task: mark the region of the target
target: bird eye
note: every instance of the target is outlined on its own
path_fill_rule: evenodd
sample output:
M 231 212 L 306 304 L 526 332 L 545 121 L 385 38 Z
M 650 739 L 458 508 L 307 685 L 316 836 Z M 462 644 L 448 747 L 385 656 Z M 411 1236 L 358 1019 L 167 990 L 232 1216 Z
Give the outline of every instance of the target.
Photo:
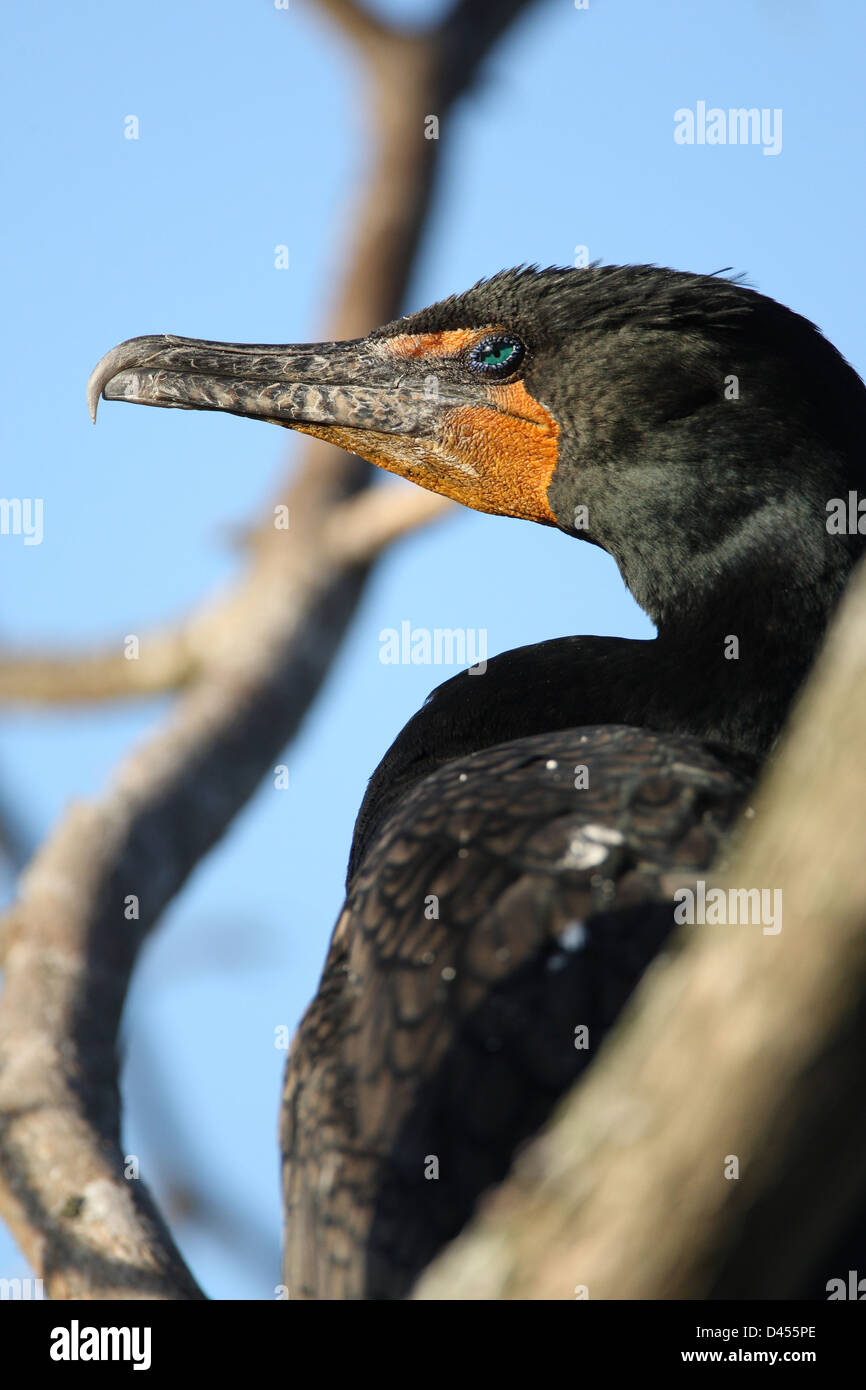
M 481 340 L 470 351 L 469 360 L 472 367 L 486 375 L 502 376 L 511 374 L 519 366 L 525 354 L 525 347 L 522 341 L 514 335 L 506 334 L 489 335 Z

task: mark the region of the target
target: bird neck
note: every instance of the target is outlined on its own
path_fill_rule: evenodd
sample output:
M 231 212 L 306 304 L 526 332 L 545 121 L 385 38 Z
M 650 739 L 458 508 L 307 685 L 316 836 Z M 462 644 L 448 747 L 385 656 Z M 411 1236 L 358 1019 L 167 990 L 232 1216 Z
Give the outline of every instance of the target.
M 744 567 L 703 587 L 695 574 L 659 616 L 657 638 L 645 641 L 593 636 L 564 637 L 509 651 L 489 660 L 483 672 L 459 674 L 438 687 L 399 735 L 372 776 L 357 822 L 350 864 L 350 877 L 386 814 L 411 786 L 448 762 L 501 743 L 567 729 L 575 729 L 575 756 L 579 757 L 581 734 L 592 726 L 621 724 L 688 736 L 725 747 L 757 767 L 777 738 L 793 699 L 809 669 L 851 566 L 832 551 L 798 566 L 790 545 L 786 553 L 766 551 L 761 567 Z

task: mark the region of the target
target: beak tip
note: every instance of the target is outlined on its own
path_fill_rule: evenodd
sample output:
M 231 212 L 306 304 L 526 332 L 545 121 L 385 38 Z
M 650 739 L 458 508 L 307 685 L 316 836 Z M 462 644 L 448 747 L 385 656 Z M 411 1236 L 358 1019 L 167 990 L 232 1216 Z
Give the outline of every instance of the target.
M 96 424 L 99 403 L 102 396 L 103 388 L 113 374 L 113 370 L 106 370 L 107 363 L 112 354 L 106 354 L 100 361 L 90 374 L 86 390 L 87 405 L 92 422 Z

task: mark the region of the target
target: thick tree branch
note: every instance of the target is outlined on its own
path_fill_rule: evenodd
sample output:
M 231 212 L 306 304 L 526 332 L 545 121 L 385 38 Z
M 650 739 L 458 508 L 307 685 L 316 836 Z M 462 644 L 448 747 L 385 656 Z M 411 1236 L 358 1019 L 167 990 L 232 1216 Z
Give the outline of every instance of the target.
M 762 786 L 728 869 L 717 881 L 731 887 L 781 889 L 783 930 L 765 934 L 760 925 L 685 926 L 680 949 L 652 968 L 598 1062 L 486 1205 L 473 1225 L 425 1274 L 415 1295 L 423 1299 L 573 1298 L 576 1286 L 586 1286 L 590 1299 L 798 1298 L 818 1269 L 821 1281 L 848 1271 L 821 1269 L 822 1258 L 866 1197 L 866 874 L 862 778 L 866 755 L 866 569 L 860 567 L 818 666 L 792 718 L 784 745 Z M 739 1178 L 725 1177 L 732 1155 L 739 1164 Z
M 341 639 L 363 579 L 363 570 L 333 561 L 323 550 L 321 521 L 314 516 L 293 550 L 293 574 L 282 595 L 261 583 L 257 599 L 239 607 L 234 637 L 213 654 L 208 672 L 182 700 L 166 728 L 126 760 L 105 797 L 70 813 L 34 859 L 4 933 L 6 981 L 0 1012 L 0 1195 L 4 1214 L 53 1298 L 194 1297 L 176 1254 L 155 1223 L 141 1184 L 124 1179 L 117 1142 L 119 1125 L 115 1041 L 128 978 L 141 942 L 165 905 L 255 788 L 309 705 Z

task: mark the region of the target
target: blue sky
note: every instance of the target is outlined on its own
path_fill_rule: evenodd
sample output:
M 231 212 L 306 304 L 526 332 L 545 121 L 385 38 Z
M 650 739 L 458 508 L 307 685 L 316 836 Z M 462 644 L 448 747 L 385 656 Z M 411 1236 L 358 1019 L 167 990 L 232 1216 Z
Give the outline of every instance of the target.
M 365 156 L 362 96 L 351 54 L 305 0 L 280 13 L 266 0 L 149 0 L 147 7 L 81 1 L 74 6 L 16 6 L 6 14 L 0 64 L 5 210 L 1 228 L 6 330 L 0 340 L 2 496 L 44 499 L 43 544 L 0 535 L 0 638 L 9 645 L 78 645 L 115 640 L 180 615 L 237 571 L 231 533 L 258 516 L 294 443 L 273 427 L 216 415 L 103 406 L 95 431 L 84 407 L 84 386 L 93 363 L 118 340 L 150 332 L 261 342 L 316 339 L 352 231 L 346 211 Z M 581 12 L 568 0 L 541 0 L 494 53 L 478 93 L 442 124 L 444 180 L 405 307 L 416 308 L 504 266 L 526 261 L 571 264 L 578 245 L 606 263 L 650 261 L 704 273 L 731 265 L 757 287 L 815 320 L 862 374 L 866 366 L 861 279 L 864 202 L 863 53 L 866 49 L 866 8 L 856 0 L 665 0 L 594 0 Z M 406 720 L 451 669 L 381 664 L 379 631 L 398 626 L 486 628 L 491 653 L 569 631 L 650 635 L 611 561 L 595 549 L 533 525 L 457 511 L 447 522 L 396 547 L 381 564 L 320 700 L 288 755 L 290 791 L 262 790 L 166 916 L 141 965 L 127 1021 L 127 1146 L 158 1193 L 191 1175 L 211 1204 L 234 1215 L 228 1239 L 217 1239 L 198 1221 L 174 1229 L 203 1286 L 215 1298 L 268 1298 L 278 1277 L 279 1199 L 276 1129 L 282 1055 L 272 1046 L 275 1025 L 294 1026 L 314 990 L 339 902 L 352 825 L 367 777 Z M 167 700 L 51 712 L 1 711 L 0 779 L 29 836 L 38 842 L 72 799 L 98 793 L 121 755 L 165 716 Z M 698 105 L 782 110 L 782 149 L 676 144 L 673 113 Z M 407 22 L 440 12 L 441 4 L 391 0 L 377 9 Z M 0 1229 L 0 1277 L 27 1273 L 21 1257 Z M 290 269 L 274 269 L 275 245 L 289 245 Z M 124 139 L 124 117 L 138 115 L 140 139 Z

